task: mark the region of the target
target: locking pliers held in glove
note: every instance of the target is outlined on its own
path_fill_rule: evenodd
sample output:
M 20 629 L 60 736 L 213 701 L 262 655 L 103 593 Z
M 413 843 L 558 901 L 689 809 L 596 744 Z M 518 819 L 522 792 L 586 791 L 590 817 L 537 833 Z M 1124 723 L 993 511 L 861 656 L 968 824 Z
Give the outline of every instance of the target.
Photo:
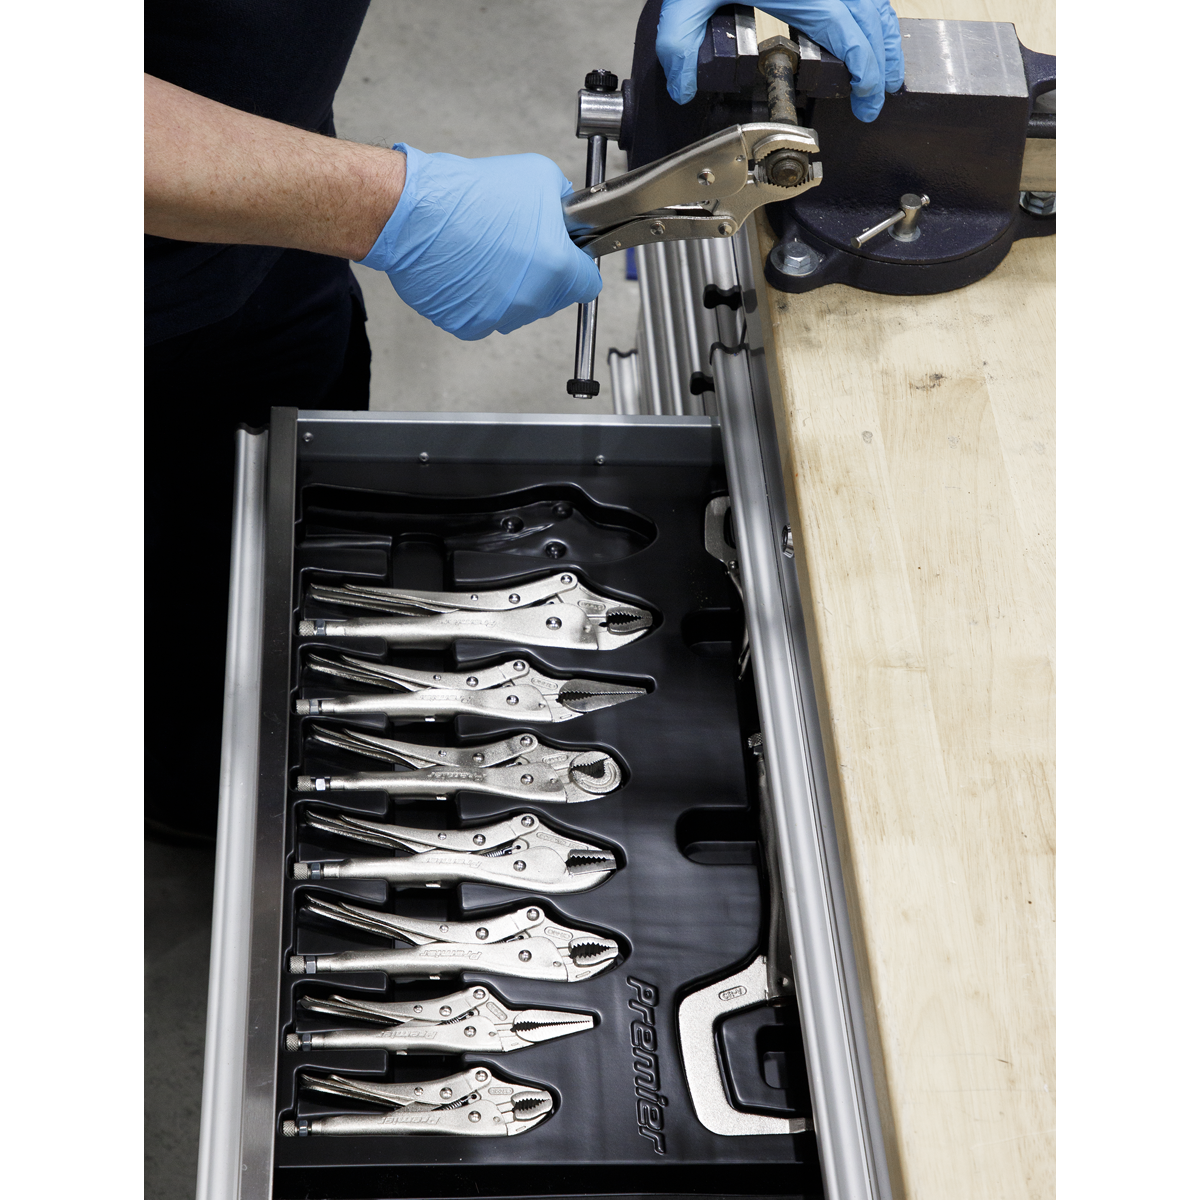
M 508 1082 L 485 1067 L 473 1067 L 458 1074 L 420 1083 L 386 1083 L 335 1075 L 319 1076 L 302 1073 L 298 1084 L 307 1091 L 377 1103 L 392 1109 L 385 1113 L 359 1113 L 284 1120 L 281 1131 L 284 1137 L 303 1137 L 315 1135 L 442 1135 L 481 1137 L 512 1136 L 532 1128 L 553 1112 L 553 1096 L 545 1088 Z
M 358 772 L 340 776 L 298 776 L 295 789 L 302 793 L 382 791 L 394 796 L 433 796 L 440 799 L 466 791 L 513 800 L 543 803 L 569 803 L 587 801 L 615 790 L 621 784 L 621 770 L 611 755 L 599 750 L 583 749 L 563 750 L 543 744 L 531 734 L 521 734 L 505 740 L 466 748 L 424 746 L 352 731 L 312 726 L 307 735 L 320 744 L 411 767 L 409 771 Z
M 470 1052 L 505 1053 L 595 1028 L 595 1019 L 591 1014 L 544 1009 L 513 1009 L 501 1002 L 489 988 L 477 985 L 450 995 L 417 1002 L 383 1002 L 345 998 L 336 994 L 325 998 L 302 996 L 298 1004 L 309 1013 L 353 1018 L 389 1026 L 384 1029 L 340 1029 L 324 1032 L 289 1033 L 285 1040 L 286 1049 L 297 1052 L 383 1049 L 395 1054 L 452 1054 Z
M 303 880 L 342 879 L 382 879 L 395 886 L 451 886 L 462 883 L 485 883 L 544 894 L 569 894 L 589 890 L 604 882 L 618 867 L 612 851 L 552 831 L 533 813 L 523 813 L 494 823 L 456 830 L 433 830 L 386 824 L 343 814 L 333 815 L 308 810 L 303 819 L 309 827 L 386 848 L 408 850 L 410 855 L 384 858 L 349 859 L 333 862 L 304 862 L 293 864 L 293 878 Z
M 574 242 L 594 258 L 625 248 L 658 241 L 731 237 L 756 209 L 768 203 L 791 199 L 822 182 L 821 164 L 808 158 L 820 150 L 814 130 L 779 121 L 735 125 L 644 166 L 564 197 L 563 213 Z
M 621 950 L 614 938 L 560 925 L 536 906 L 469 921 L 441 921 L 411 917 L 310 897 L 302 911 L 390 939 L 403 939 L 413 943 L 413 947 L 292 955 L 288 964 L 289 974 L 300 975 L 379 970 L 395 977 L 430 978 L 467 971 L 554 982 L 581 982 L 614 966 Z
M 478 592 L 433 592 L 353 585 L 333 586 L 314 584 L 308 589 L 309 601 L 392 614 L 391 618 L 321 618 L 299 621 L 298 636 L 312 638 L 380 638 L 395 646 L 446 647 L 459 640 L 497 641 L 521 645 L 589 650 L 612 650 L 636 640 L 652 627 L 652 613 L 637 606 L 609 599 L 586 588 L 572 572 L 553 574 L 509 588 Z

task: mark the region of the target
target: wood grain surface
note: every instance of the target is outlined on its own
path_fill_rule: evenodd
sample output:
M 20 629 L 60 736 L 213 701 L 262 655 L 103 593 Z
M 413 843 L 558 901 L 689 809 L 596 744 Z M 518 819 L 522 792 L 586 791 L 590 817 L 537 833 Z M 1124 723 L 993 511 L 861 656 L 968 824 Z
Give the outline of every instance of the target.
M 1054 238 L 1019 241 L 993 275 L 964 290 L 933 297 L 885 297 L 836 285 L 792 296 L 763 285 L 775 392 L 807 620 L 815 635 L 823 727 L 896 1200 L 1043 1200 L 1054 1190 Z M 1010 20 L 1029 48 L 1054 53 L 1054 5 L 1021 0 L 926 0 L 896 5 L 901 16 Z M 765 254 L 774 238 L 760 220 L 760 246 Z

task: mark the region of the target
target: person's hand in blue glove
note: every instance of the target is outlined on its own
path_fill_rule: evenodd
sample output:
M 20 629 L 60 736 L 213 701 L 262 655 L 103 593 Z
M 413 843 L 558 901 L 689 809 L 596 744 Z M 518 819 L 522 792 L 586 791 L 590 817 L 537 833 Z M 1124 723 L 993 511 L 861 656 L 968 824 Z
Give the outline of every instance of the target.
M 560 201 L 574 189 L 551 160 L 536 154 L 468 159 L 445 153 L 428 154 L 401 143 L 393 148 L 407 155 L 406 179 L 396 207 L 362 264 L 386 272 L 401 300 L 441 328 L 465 340 L 478 340 L 497 330 L 505 334 L 575 303 L 593 300 L 601 291 L 601 275 L 594 260 L 570 241 Z
M 842 60 L 849 70 L 852 84 L 851 108 L 855 116 L 866 123 L 874 120 L 883 106 L 885 92 L 897 92 L 904 80 L 904 63 L 897 17 L 888 0 L 773 0 L 757 7 L 796 28 Z M 689 102 L 696 93 L 697 56 L 709 18 L 721 5 L 720 0 L 663 0 L 655 51 L 666 73 L 669 94 L 680 105 Z

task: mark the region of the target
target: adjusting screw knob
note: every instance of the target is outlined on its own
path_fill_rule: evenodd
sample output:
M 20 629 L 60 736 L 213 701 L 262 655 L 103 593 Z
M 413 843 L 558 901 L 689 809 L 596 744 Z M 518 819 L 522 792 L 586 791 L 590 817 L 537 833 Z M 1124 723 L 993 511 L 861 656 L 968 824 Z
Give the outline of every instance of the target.
M 601 93 L 608 93 L 615 92 L 619 85 L 619 79 L 614 73 L 606 69 L 595 69 L 586 74 L 584 84 L 586 90 Z

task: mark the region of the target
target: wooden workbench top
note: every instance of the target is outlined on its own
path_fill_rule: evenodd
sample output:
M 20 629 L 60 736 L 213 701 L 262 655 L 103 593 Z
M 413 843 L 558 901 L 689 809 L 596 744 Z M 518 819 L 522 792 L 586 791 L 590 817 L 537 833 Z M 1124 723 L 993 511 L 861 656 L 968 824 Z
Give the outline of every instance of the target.
M 798 542 L 797 561 L 809 627 L 814 630 L 823 727 L 896 1200 L 1020 1200 L 1051 1197 L 1054 1185 L 1054 238 L 1019 241 L 994 274 L 964 290 L 932 297 L 887 297 L 833 285 L 799 296 L 766 289 L 775 395 Z M 1011 20 L 1030 49 L 1054 53 L 1054 7 L 1021 0 L 927 0 L 896 5 L 901 16 Z

